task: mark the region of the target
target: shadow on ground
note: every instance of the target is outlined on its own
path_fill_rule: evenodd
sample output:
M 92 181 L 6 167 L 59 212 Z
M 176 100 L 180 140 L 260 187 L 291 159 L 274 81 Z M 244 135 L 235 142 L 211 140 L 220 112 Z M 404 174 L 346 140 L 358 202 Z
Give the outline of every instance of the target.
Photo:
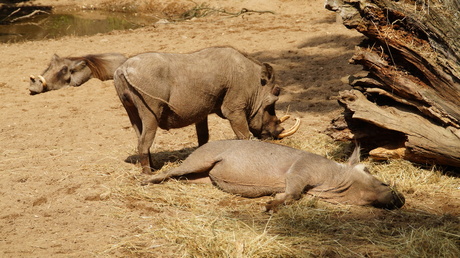
M 271 64 L 275 67 L 277 79 L 282 89 L 282 94 L 288 94 L 287 101 L 277 103 L 277 109 L 303 112 L 326 113 L 339 109 L 336 99 L 339 91 L 350 89 L 347 78 L 356 72 L 360 68 L 347 63 L 353 54 L 353 51 L 344 51 L 338 55 L 331 50 L 331 54 L 325 54 L 328 51 L 321 51 L 322 54 L 310 54 L 307 48 L 336 49 L 350 49 L 350 45 L 355 45 L 363 38 L 360 36 L 348 36 L 344 35 L 336 37 L 326 35 L 319 37 L 313 38 L 300 43 L 296 49 L 279 51 L 257 52 L 250 55 L 262 62 L 266 62 Z M 336 65 L 331 67 L 331 63 Z
M 172 163 L 176 162 L 181 161 L 188 157 L 197 147 L 193 148 L 185 148 L 178 150 L 167 151 L 155 152 L 151 154 L 151 159 L 153 163 L 153 169 L 157 170 L 162 168 L 166 163 Z M 133 164 L 135 164 L 139 162 L 139 155 L 135 154 L 137 155 L 132 155 L 126 158 L 125 162 Z

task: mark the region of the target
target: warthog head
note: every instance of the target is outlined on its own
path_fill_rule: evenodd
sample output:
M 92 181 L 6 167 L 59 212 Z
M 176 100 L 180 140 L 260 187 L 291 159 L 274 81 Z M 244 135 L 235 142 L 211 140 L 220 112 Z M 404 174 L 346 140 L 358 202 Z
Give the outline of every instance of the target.
M 296 124 L 290 129 L 286 131 L 284 129 L 280 124 L 290 117 L 288 116 L 284 116 L 280 119 L 276 116 L 275 107 L 275 102 L 279 99 L 280 89 L 275 82 L 275 77 L 273 69 L 269 64 L 263 62 L 262 67 L 263 67 L 260 82 L 262 86 L 258 96 L 260 98 L 258 106 L 254 110 L 254 112 L 249 119 L 249 128 L 252 134 L 259 139 L 278 138 L 282 138 L 294 134 L 298 129 L 300 125 L 300 120 L 296 118 Z
M 85 82 L 92 77 L 92 72 L 84 58 L 62 58 L 55 54 L 52 59 L 47 69 L 43 73 L 43 74 L 36 77 L 32 75 L 30 77 L 30 83 L 29 90 L 32 95 L 52 90 L 56 90 L 68 86 L 78 86 Z
M 339 177 L 341 182 L 336 182 L 337 187 L 330 188 L 319 195 L 333 202 L 347 203 L 359 205 L 370 205 L 378 208 L 391 209 L 401 208 L 405 202 L 405 197 L 387 184 L 379 180 L 371 174 L 365 165 L 359 162 L 359 158 L 360 154 L 359 147 L 356 147 L 347 164 L 342 164 L 342 171 L 336 177 L 337 180 Z M 314 191 L 321 191 L 320 189 Z
M 391 209 L 401 208 L 405 204 L 405 199 L 403 195 L 385 183 L 372 176 L 363 164 L 358 164 L 352 169 L 355 170 L 352 174 L 358 178 L 351 180 L 353 183 L 348 190 L 346 190 L 347 193 L 345 202 L 349 201 L 350 204 L 365 205 L 370 205 L 378 208 Z

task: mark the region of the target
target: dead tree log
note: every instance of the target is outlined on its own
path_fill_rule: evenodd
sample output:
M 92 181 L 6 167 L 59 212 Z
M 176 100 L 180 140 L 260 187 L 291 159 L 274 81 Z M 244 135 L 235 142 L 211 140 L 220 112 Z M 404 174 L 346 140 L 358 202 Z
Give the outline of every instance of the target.
M 350 76 L 350 83 L 354 89 L 340 93 L 339 102 L 345 109 L 344 115 L 332 122 L 331 127 L 327 129 L 328 134 L 338 140 L 356 140 L 364 147 L 368 148 L 370 156 L 376 159 L 401 158 L 424 164 L 439 164 L 460 167 L 460 1 L 454 0 L 326 0 L 326 8 L 336 11 L 340 16 L 345 26 L 351 29 L 355 29 L 368 38 L 357 47 L 350 63 L 362 66 L 366 72 L 358 75 Z

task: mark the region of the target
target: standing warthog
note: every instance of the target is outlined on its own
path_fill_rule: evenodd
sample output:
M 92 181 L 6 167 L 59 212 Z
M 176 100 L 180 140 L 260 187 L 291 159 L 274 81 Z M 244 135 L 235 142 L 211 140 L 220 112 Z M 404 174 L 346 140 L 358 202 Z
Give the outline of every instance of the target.
M 234 132 L 239 139 L 248 139 L 251 133 L 255 136 L 262 139 L 270 137 L 281 138 L 293 134 L 298 128 L 299 122 L 290 130 L 284 132 L 275 113 L 275 104 L 281 89 L 275 85 L 273 68 L 268 64 L 258 62 L 230 47 L 214 47 L 187 54 L 155 53 L 146 53 L 130 58 L 115 71 L 114 82 L 118 94 L 127 112 L 131 122 L 138 136 L 138 149 L 140 162 L 144 173 L 151 173 L 151 167 L 150 148 L 152 144 L 158 127 L 163 129 L 180 128 L 195 123 L 199 145 L 205 144 L 209 138 L 207 118 L 208 114 L 215 113 L 221 117 L 228 119 Z
M 208 173 L 212 182 L 224 191 L 246 197 L 255 197 L 276 194 L 275 199 L 266 204 L 266 211 L 274 209 L 280 204 L 299 199 L 304 191 L 330 202 L 360 205 L 370 205 L 381 208 L 393 209 L 402 207 L 405 199 L 401 194 L 391 189 L 387 184 L 383 183 L 370 174 L 364 165 L 359 163 L 359 147 L 356 147 L 347 164 L 338 163 L 321 156 L 281 145 L 255 141 L 243 141 L 227 140 L 207 143 L 193 152 L 179 167 L 152 176 L 142 184 L 159 183 L 168 178 L 195 173 Z
M 62 58 L 55 54 L 52 58 L 48 68 L 44 71 L 42 75 L 37 76 L 31 75 L 29 90 L 31 95 L 40 93 L 52 90 L 56 90 L 68 86 L 79 86 L 92 78 L 97 78 L 101 80 L 108 80 L 113 79 L 113 72 L 127 59 L 124 55 L 116 53 L 108 53 L 106 54 L 89 55 L 80 57 L 72 57 Z

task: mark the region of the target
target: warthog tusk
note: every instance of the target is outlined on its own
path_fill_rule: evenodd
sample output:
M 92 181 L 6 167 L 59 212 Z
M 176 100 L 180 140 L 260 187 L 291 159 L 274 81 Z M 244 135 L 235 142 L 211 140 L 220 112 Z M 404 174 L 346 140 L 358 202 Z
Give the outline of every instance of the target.
M 29 76 L 31 80 L 35 81 L 35 79 L 36 79 L 34 75 L 31 75 Z
M 296 118 L 296 121 L 293 127 L 292 126 L 289 130 L 285 131 L 284 131 L 278 135 L 278 138 L 282 138 L 293 135 L 299 128 L 300 126 L 300 119 L 298 118 Z
M 291 117 L 289 116 L 291 115 L 285 115 L 279 119 L 280 123 L 282 123 Z
M 44 88 L 48 87 L 47 86 L 47 85 L 46 81 L 44 77 L 40 75 L 38 75 L 38 77 Z

